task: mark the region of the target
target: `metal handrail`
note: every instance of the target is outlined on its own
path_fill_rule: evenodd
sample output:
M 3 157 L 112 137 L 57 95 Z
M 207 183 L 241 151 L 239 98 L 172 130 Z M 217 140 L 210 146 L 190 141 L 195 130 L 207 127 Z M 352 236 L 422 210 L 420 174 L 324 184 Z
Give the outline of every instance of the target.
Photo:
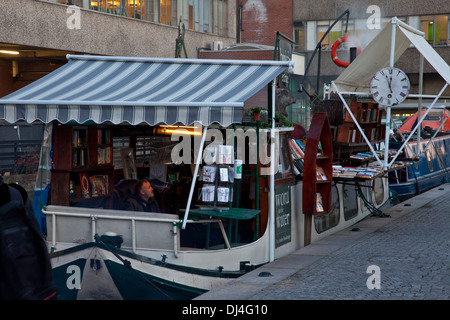
M 115 215 L 101 214 L 83 213 L 52 211 L 48 211 L 44 208 L 40 209 L 44 214 L 52 216 L 52 247 L 56 247 L 56 216 L 79 217 L 90 218 L 92 222 L 91 228 L 93 242 L 96 231 L 96 222 L 98 219 L 125 220 L 131 221 L 132 227 L 132 251 L 137 252 L 136 241 L 136 221 L 158 222 L 163 223 L 172 223 L 173 229 L 174 251 L 174 255 L 178 258 L 179 245 L 177 236 L 178 232 L 178 226 L 182 224 L 182 220 L 178 219 L 147 217 L 143 217 Z M 219 219 L 210 219 L 206 220 L 187 220 L 186 223 L 218 223 L 227 248 L 227 250 L 231 248 L 225 229 L 221 220 Z

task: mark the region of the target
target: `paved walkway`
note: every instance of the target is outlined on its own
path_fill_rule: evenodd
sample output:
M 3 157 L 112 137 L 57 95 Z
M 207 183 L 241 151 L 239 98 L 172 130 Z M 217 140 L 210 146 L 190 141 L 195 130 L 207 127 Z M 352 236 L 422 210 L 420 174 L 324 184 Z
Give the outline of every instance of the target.
M 386 218 L 370 217 L 353 226 L 257 269 L 235 280 L 230 284 L 210 291 L 196 298 L 196 300 L 287 300 L 321 299 L 330 300 L 341 299 L 376 300 L 411 300 L 416 299 L 439 300 L 450 300 L 450 185 L 446 184 L 385 210 L 392 217 Z M 270 273 L 269 277 L 262 277 L 263 273 Z

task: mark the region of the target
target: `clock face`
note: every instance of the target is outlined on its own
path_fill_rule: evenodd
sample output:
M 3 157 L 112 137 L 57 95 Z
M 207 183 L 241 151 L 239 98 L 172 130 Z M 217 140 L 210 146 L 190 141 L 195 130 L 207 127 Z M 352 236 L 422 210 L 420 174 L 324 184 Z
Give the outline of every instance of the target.
M 373 77 L 370 83 L 370 91 L 374 100 L 380 104 L 387 106 L 393 106 L 397 105 L 405 100 L 409 93 L 410 87 L 410 82 L 408 76 L 400 69 L 393 67 L 387 67 L 378 71 Z

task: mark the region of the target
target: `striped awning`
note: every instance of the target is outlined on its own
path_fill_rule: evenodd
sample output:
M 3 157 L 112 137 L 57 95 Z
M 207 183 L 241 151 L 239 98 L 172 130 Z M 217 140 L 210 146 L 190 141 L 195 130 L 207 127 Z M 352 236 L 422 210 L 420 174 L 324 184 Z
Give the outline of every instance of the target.
M 46 123 L 56 120 L 61 123 L 72 121 L 82 124 L 91 121 L 99 124 L 107 122 L 115 124 L 128 123 L 134 125 L 145 123 L 150 125 L 163 124 L 177 124 L 190 125 L 197 121 L 205 125 L 216 123 L 226 126 L 241 121 L 244 102 L 288 68 L 292 68 L 292 62 L 279 61 L 177 59 L 68 55 L 68 63 L 42 78 L 19 90 L 0 99 L 0 118 L 12 123 L 23 120 L 30 123 L 38 120 Z

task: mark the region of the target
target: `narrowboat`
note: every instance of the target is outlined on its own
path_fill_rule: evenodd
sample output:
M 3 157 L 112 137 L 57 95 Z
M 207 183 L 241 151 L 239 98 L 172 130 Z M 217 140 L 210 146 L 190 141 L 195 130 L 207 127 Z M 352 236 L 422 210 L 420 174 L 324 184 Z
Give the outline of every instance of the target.
M 366 91 L 358 92 L 359 87 L 367 87 L 373 74 L 389 60 L 391 29 L 384 29 L 332 84 L 359 133 L 349 135 L 349 131 L 340 135 L 367 143 L 374 156 L 373 160 L 358 168 L 340 166 L 333 163 L 333 142 L 327 113 L 315 112 L 306 138 L 297 135 L 295 128 L 276 127 L 274 114 L 276 78 L 293 67 L 293 61 L 214 60 L 85 56 L 68 56 L 68 63 L 50 74 L 0 100 L 0 118 L 12 123 L 19 121 L 46 123 L 34 198 L 35 212 L 46 237 L 60 299 L 189 299 L 228 282 L 252 270 L 350 226 L 370 215 L 383 215 L 380 209 L 389 199 L 388 172 L 395 160 L 388 154 L 389 134 L 385 136 L 386 147 L 382 153 L 377 152 L 343 96 L 357 94 L 364 99 L 370 94 Z M 162 212 L 145 212 L 125 211 L 122 205 L 139 179 L 150 180 Z M 269 84 L 272 91 L 267 122 L 243 120 L 244 102 Z M 394 54 L 401 54 L 412 43 L 417 47 L 426 46 L 412 28 L 393 18 L 396 36 L 405 40 Z M 379 127 L 381 111 L 369 114 Z M 390 124 L 390 106 L 379 106 L 386 114 Z M 448 72 L 439 59 L 432 60 L 440 65 L 439 72 Z M 428 46 L 425 55 L 435 51 Z
M 438 107 L 432 110 L 424 117 L 426 110 L 420 112 L 423 119 L 420 128 L 420 132 L 413 135 L 410 141 L 404 149 L 399 157 L 403 159 L 408 159 L 412 165 L 400 172 L 390 174 L 390 189 L 400 201 L 402 201 L 421 193 L 448 181 L 450 177 L 448 172 L 450 163 L 449 153 L 450 141 L 448 118 L 449 112 L 443 107 Z M 399 149 L 401 145 L 402 134 L 404 137 L 412 133 L 421 117 L 418 117 L 419 111 L 405 120 L 398 130 L 394 140 L 390 142 L 391 149 Z

